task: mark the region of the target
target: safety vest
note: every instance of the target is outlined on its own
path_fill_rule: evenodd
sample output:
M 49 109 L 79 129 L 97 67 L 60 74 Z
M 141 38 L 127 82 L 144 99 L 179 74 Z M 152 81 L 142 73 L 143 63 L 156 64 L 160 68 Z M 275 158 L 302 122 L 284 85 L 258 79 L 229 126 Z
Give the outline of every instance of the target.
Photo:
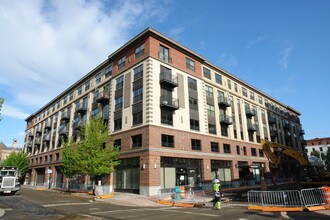
M 220 187 L 221 187 L 220 183 L 214 183 L 213 186 L 213 191 L 215 194 L 215 196 L 220 197 Z

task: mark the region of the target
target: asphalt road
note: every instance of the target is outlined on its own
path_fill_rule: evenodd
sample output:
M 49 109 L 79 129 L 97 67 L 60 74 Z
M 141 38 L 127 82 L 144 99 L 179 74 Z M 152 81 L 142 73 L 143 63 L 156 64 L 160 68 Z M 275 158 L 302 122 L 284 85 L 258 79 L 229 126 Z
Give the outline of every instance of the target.
M 78 197 L 51 190 L 40 191 L 32 189 L 23 188 L 19 195 L 9 196 L 5 195 L 0 197 L 0 208 L 5 209 L 5 214 L 0 220 L 27 220 L 42 219 L 49 220 L 53 219 L 70 220 L 86 220 L 111 219 L 115 220 L 120 219 L 124 219 L 165 220 L 182 220 L 186 219 L 193 220 L 221 219 L 250 220 L 275 219 L 280 219 L 279 213 L 266 213 L 251 211 L 247 210 L 246 206 L 225 204 L 221 210 L 213 210 L 210 208 L 185 208 L 165 206 L 155 207 L 136 207 L 120 206 L 105 202 L 95 202 L 86 198 Z

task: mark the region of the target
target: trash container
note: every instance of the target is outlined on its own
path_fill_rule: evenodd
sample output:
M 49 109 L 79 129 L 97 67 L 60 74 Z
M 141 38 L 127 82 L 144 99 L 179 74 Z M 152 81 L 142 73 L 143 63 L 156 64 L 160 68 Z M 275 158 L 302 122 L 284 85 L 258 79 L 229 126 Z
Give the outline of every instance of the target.
M 176 197 L 175 198 L 176 200 L 180 200 L 180 193 L 181 191 L 179 186 L 175 186 L 175 191 L 174 189 Z

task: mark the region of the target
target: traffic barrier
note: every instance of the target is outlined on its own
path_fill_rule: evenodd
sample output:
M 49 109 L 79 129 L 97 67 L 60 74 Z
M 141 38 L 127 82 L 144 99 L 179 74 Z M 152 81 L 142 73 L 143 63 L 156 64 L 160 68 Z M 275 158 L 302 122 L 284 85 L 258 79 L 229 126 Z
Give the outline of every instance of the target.
M 324 200 L 324 202 L 328 205 L 330 205 L 330 187 L 328 186 L 324 186 L 322 187 L 321 188 L 323 192 Z
M 289 190 L 285 191 L 249 191 L 248 194 L 248 199 L 249 207 L 247 207 L 251 210 L 270 211 L 302 211 L 303 209 L 303 204 L 301 199 L 300 192 L 297 190 Z
M 304 202 L 305 207 L 310 211 L 316 211 L 321 210 L 330 209 L 330 187 L 324 186 L 323 187 L 317 188 L 305 189 L 301 190 L 302 198 Z
M 180 186 L 180 198 L 183 199 L 185 198 L 185 186 Z

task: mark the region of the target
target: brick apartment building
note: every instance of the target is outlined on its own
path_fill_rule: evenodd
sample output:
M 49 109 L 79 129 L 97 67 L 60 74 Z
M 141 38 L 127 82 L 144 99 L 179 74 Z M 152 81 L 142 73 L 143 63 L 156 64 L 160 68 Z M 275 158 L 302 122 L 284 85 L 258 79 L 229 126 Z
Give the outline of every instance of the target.
M 48 178 L 52 179 L 53 187 L 62 187 L 66 180 L 61 171 L 61 150 L 63 146 L 62 140 L 69 137 L 77 138 L 79 128 L 87 122 L 91 116 L 100 116 L 107 122 L 112 139 L 121 149 L 121 164 L 105 183 L 119 191 L 129 191 L 149 196 L 156 195 L 159 189 L 183 185 L 198 187 L 205 183 L 209 183 L 215 178 L 220 178 L 224 185 L 238 186 L 246 183 L 247 180 L 260 181 L 260 172 L 269 171 L 268 162 L 261 149 L 260 142 L 263 138 L 293 147 L 304 152 L 303 130 L 299 120 L 300 113 L 291 107 L 282 103 L 211 63 L 200 55 L 151 28 L 147 28 L 112 54 L 103 62 L 36 112 L 27 118 L 26 136 L 24 150 L 29 154 L 30 166 L 28 183 L 34 185 L 47 185 Z M 292 175 L 296 162 L 284 157 L 282 177 Z

